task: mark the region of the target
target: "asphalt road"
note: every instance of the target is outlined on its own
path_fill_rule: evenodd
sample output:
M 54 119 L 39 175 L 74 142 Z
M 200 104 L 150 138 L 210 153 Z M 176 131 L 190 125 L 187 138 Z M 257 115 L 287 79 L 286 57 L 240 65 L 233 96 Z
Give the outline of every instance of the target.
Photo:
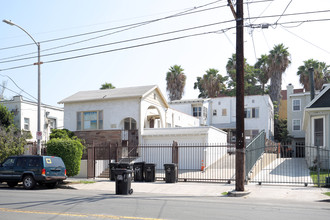
M 19 187 L 13 189 L 3 186 L 0 189 L 0 220 L 31 219 L 140 219 L 144 220 L 149 219 L 277 219 L 297 219 L 301 220 L 306 219 L 328 219 L 330 215 L 330 199 L 314 202 L 302 202 L 287 200 L 270 200 L 251 198 L 234 198 L 223 196 L 175 196 L 163 194 L 141 193 L 134 193 L 128 196 L 118 195 L 101 190 L 51 189 L 39 188 L 35 190 L 25 190 Z

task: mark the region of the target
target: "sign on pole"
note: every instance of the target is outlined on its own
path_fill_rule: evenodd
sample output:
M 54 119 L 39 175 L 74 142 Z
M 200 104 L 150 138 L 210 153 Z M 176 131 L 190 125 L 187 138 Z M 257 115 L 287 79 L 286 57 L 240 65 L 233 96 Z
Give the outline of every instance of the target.
M 36 136 L 37 140 L 42 140 L 42 132 L 41 131 L 37 131 Z

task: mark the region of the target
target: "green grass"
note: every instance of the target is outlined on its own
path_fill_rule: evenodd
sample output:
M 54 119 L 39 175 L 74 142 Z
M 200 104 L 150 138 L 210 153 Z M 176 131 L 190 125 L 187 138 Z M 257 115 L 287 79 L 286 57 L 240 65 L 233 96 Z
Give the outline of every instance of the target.
M 228 195 L 228 192 L 223 192 L 221 195 L 225 196 Z
M 82 180 L 77 183 L 86 184 L 91 184 L 96 182 L 94 181 L 86 181 Z
M 321 186 L 324 186 L 326 182 L 326 177 L 330 177 L 330 173 L 327 171 L 320 171 L 320 180 Z M 317 171 L 310 171 L 310 175 L 313 181 L 314 185 L 317 185 L 318 184 L 318 180 Z
M 322 193 L 325 195 L 330 196 L 330 192 L 324 192 L 326 193 Z

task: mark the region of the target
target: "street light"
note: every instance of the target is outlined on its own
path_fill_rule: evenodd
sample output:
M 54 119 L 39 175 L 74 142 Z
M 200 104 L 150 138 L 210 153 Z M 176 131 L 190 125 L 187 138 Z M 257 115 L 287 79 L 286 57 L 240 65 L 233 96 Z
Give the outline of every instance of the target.
M 38 117 L 37 122 L 37 154 L 40 155 L 41 155 L 41 149 L 40 140 L 42 136 L 41 127 L 41 95 L 40 97 L 41 92 L 40 85 L 41 85 L 41 81 L 40 66 L 42 63 L 41 61 L 40 63 L 40 43 L 35 41 L 35 39 L 24 29 L 18 25 L 9 20 L 3 20 L 3 22 L 12 26 L 16 26 L 17 27 L 26 33 L 33 41 L 37 46 L 38 50 L 38 62 L 36 63 L 34 63 L 34 65 L 38 65 L 38 106 L 37 111 Z

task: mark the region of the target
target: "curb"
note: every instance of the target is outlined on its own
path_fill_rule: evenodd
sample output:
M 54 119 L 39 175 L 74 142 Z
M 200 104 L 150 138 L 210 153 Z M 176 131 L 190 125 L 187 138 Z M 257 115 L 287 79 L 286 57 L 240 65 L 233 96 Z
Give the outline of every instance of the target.
M 241 197 L 249 195 L 251 192 L 252 191 L 247 190 L 243 191 L 239 191 L 233 190 L 234 191 L 229 191 L 227 195 L 229 196 L 227 197 Z

